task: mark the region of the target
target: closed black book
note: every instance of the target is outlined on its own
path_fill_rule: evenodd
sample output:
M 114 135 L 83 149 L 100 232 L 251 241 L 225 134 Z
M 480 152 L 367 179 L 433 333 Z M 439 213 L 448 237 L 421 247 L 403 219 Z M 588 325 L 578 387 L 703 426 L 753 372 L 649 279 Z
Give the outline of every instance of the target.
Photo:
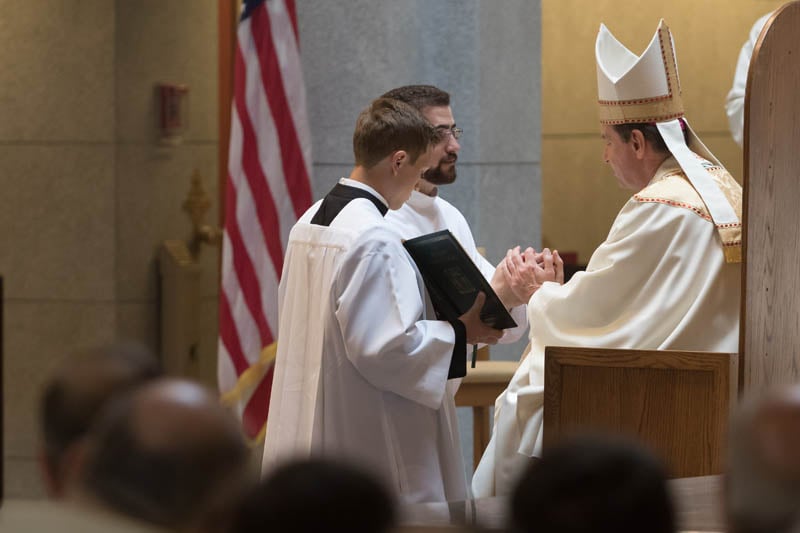
M 517 326 L 498 296 L 457 240 L 448 229 L 404 241 L 404 245 L 414 260 L 424 280 L 427 289 L 436 310 L 444 320 L 454 320 L 469 310 L 479 292 L 485 292 L 486 301 L 481 311 L 481 321 L 497 329 L 507 329 Z

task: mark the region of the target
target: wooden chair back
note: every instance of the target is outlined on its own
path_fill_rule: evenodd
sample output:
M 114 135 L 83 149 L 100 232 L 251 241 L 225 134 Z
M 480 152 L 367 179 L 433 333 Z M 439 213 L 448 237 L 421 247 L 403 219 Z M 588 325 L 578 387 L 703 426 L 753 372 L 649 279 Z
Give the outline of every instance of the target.
M 775 384 L 800 382 L 800 254 L 800 155 L 800 33 L 800 2 L 791 2 L 778 9 L 767 23 L 756 44 L 749 68 L 745 102 L 743 238 L 744 259 L 740 343 L 740 386 L 743 393 L 758 391 Z
M 738 355 L 722 353 L 551 347 L 545 349 L 545 383 L 543 445 L 545 450 L 566 436 L 578 432 L 602 432 L 628 435 L 642 442 L 664 460 L 671 477 L 701 476 L 721 473 L 730 411 L 736 403 L 737 394 Z

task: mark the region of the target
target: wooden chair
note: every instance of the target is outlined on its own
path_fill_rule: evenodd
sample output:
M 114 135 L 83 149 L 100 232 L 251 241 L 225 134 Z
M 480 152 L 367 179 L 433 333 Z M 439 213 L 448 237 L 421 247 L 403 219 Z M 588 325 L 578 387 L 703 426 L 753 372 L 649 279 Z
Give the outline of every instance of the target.
M 740 389 L 743 394 L 757 392 L 776 384 L 797 383 L 800 379 L 800 269 L 800 210 L 796 207 L 800 193 L 800 158 L 797 154 L 800 141 L 800 43 L 797 30 L 800 25 L 800 2 L 790 2 L 778 9 L 767 22 L 755 46 L 748 73 L 745 106 L 744 137 L 744 161 L 743 250 L 744 258 L 740 349 L 741 355 Z
M 737 399 L 738 355 L 724 353 L 547 347 L 545 351 L 545 384 L 543 445 L 545 449 L 571 433 L 585 431 L 598 431 L 627 434 L 635 437 L 649 447 L 664 460 L 672 477 L 703 476 L 722 472 L 722 455 L 725 445 L 729 414 Z

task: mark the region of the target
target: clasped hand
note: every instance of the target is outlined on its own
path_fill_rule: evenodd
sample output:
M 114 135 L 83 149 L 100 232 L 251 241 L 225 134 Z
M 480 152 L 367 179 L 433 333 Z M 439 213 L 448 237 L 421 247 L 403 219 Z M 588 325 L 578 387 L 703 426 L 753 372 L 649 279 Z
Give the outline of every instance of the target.
M 506 306 L 510 308 L 523 304 L 527 304 L 533 294 L 547 281 L 556 282 L 560 284 L 564 284 L 564 266 L 557 250 L 551 251 L 545 247 L 540 253 L 529 247 L 521 253 L 519 245 L 512 249 L 508 250 L 506 257 L 499 263 L 491 282 L 492 287 Z

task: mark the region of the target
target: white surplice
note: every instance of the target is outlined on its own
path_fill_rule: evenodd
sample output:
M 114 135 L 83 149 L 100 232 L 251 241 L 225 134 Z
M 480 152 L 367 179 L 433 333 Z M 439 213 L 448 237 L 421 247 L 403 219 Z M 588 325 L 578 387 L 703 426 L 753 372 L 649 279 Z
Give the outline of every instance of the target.
M 579 272 L 565 285 L 547 282 L 533 295 L 528 305 L 531 345 L 507 388 L 496 400 L 493 435 L 473 478 L 472 487 L 475 497 L 509 494 L 531 456 L 540 456 L 544 378 L 544 348 L 549 345 L 612 348 L 692 350 L 734 353 L 738 351 L 741 272 L 740 264 L 726 262 L 720 237 L 702 202 L 683 174 L 673 158 L 667 158 L 648 186 L 629 200 L 618 215 L 606 239 L 593 254 L 585 272 Z M 716 166 L 712 173 L 734 209 L 741 215 L 741 189 L 725 170 Z
M 750 61 L 758 38 L 761 32 L 772 13 L 769 13 L 759 18 L 754 24 L 749 32 L 748 39 L 741 48 L 738 58 L 732 86 L 726 98 L 725 108 L 728 118 L 730 131 L 735 142 L 741 147 L 743 143 L 745 94 Z
M 388 212 L 385 218 L 399 232 L 403 239 L 410 239 L 423 235 L 447 229 L 452 233 L 487 280 L 491 280 L 496 267 L 484 258 L 478 251 L 470 228 L 463 214 L 454 206 L 439 196 L 430 196 L 417 191 L 413 191 L 411 197 L 400 209 Z M 511 309 L 510 314 L 519 326 L 505 331 L 499 342 L 504 344 L 514 342 L 522 336 L 527 328 L 526 305 L 520 305 Z
M 354 461 L 380 476 L 406 503 L 465 500 L 467 491 L 453 396 L 445 393 L 455 334 L 449 322 L 425 319 L 434 316 L 425 295 L 423 282 L 402 245 L 400 236 L 389 226 L 369 199 L 355 199 L 345 206 L 328 228 L 309 223 L 320 202 L 303 215 L 291 232 L 280 289 L 278 351 L 265 442 L 263 467 L 265 472 L 286 458 L 320 456 Z

